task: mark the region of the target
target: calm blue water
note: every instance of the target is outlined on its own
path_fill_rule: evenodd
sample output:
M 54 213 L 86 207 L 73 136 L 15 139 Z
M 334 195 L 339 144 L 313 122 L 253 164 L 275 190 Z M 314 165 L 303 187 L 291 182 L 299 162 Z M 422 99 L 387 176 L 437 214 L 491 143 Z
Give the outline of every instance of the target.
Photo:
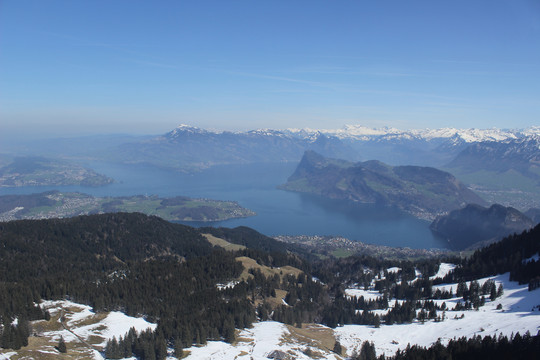
M 173 196 L 180 195 L 225 200 L 233 200 L 258 213 L 254 217 L 210 223 L 186 223 L 195 226 L 217 226 L 234 227 L 242 225 L 251 227 L 267 235 L 287 234 L 292 235 L 339 235 L 354 240 L 381 245 L 416 248 L 446 248 L 445 242 L 433 236 L 428 227 L 429 223 L 392 209 L 371 205 L 358 205 L 336 200 L 323 199 L 319 197 L 279 190 L 275 186 L 285 183 L 287 178 L 293 173 L 297 164 L 279 164 L 224 166 L 216 167 L 197 174 L 190 175 L 144 166 L 128 166 L 105 164 L 89 164 L 92 168 L 117 180 L 115 184 L 99 188 L 77 187 L 45 187 L 1 188 L 0 194 L 26 194 L 50 190 L 71 191 L 78 191 L 98 196 L 146 195 Z

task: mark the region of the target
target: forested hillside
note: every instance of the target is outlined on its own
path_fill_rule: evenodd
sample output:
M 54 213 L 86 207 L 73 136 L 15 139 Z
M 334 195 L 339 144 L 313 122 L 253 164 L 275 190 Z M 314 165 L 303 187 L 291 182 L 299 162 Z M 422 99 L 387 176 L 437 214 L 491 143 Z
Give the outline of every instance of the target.
M 236 329 L 248 328 L 256 321 L 273 320 L 299 328 L 305 323 L 323 324 L 332 328 L 350 324 L 378 327 L 417 322 L 444 322 L 449 313 L 481 308 L 487 303 L 492 304 L 504 294 L 503 286 L 490 279 L 478 282 L 483 277 L 509 272 L 512 279 L 529 284 L 530 291 L 537 287 L 540 274 L 540 226 L 522 234 L 509 237 L 477 252 L 469 258 L 433 258 L 425 260 L 389 260 L 362 255 L 343 258 L 310 259 L 289 244 L 282 243 L 244 227 L 234 229 L 206 228 L 196 229 L 140 214 L 117 213 L 64 219 L 0 222 L 0 316 L 1 327 L 0 347 L 16 349 L 27 345 L 32 320 L 48 318 L 49 314 L 37 305 L 44 299 L 66 299 L 91 306 L 96 311 L 120 311 L 132 316 L 142 316 L 158 325 L 155 331 L 133 332 L 108 344 L 104 351 L 108 358 L 119 358 L 134 355 L 142 359 L 164 359 L 168 348 L 174 348 L 177 356 L 193 344 L 205 344 L 208 340 L 236 341 Z M 204 234 L 210 234 L 224 243 L 242 244 L 232 252 L 210 244 Z M 437 286 L 450 283 L 448 288 Z
M 433 219 L 438 215 L 462 207 L 468 203 L 485 204 L 483 200 L 466 186 L 449 173 L 430 167 L 408 166 L 391 166 L 375 160 L 355 163 L 343 160 L 328 158 L 312 151 L 306 151 L 296 170 L 280 188 L 287 190 L 315 194 L 326 198 L 343 200 L 362 203 L 373 203 L 398 208 L 417 217 L 425 219 Z
M 497 204 L 493 204 L 488 208 L 475 204 L 469 204 L 463 208 L 451 211 L 450 213 L 436 218 L 430 226 L 431 230 L 448 241 L 451 246 L 456 249 L 478 248 L 501 239 L 509 234 L 518 233 L 531 228 L 536 224 L 531 219 L 512 207 L 507 207 Z
M 540 261 L 539 257 L 540 251 L 540 224 L 535 227 L 518 235 L 514 234 L 507 237 L 500 241 L 478 250 L 471 256 L 463 261 L 461 265 L 444 280 L 452 282 L 457 280 L 464 281 L 482 277 L 510 272 L 510 279 L 521 284 L 529 283 L 530 288 L 533 289 L 540 286 Z
M 232 229 L 204 229 L 254 247 L 234 253 L 215 248 L 196 229 L 140 214 L 117 213 L 38 221 L 16 221 L 0 224 L 0 273 L 3 280 L 0 284 L 1 324 L 10 324 L 17 318 L 20 326 L 5 327 L 4 334 L 21 332 L 20 340 L 5 340 L 1 347 L 18 348 L 26 344 L 26 321 L 48 317 L 36 304 L 42 299 L 55 299 L 68 298 L 74 301 L 91 305 L 96 310 L 119 310 L 131 315 L 144 315 L 150 320 L 159 322 L 155 335 L 140 334 L 149 344 L 143 352 L 135 355 L 148 359 L 150 352 L 159 358 L 164 356 L 163 349 L 168 345 L 181 349 L 194 343 L 204 343 L 209 339 L 234 340 L 234 329 L 249 326 L 255 319 L 255 298 L 276 295 L 271 290 L 283 286 L 280 277 L 268 279 L 259 271 L 253 271 L 242 285 L 222 291 L 215 285 L 239 278 L 244 269 L 237 257 L 246 255 L 267 266 L 295 265 L 307 269 L 306 262 L 295 255 L 288 255 L 285 245 L 246 228 Z

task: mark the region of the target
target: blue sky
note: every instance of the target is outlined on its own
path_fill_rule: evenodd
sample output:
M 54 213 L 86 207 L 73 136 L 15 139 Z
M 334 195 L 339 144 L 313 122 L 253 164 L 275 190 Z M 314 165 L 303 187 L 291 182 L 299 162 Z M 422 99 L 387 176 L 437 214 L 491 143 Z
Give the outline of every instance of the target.
M 182 123 L 208 128 L 228 129 L 281 128 L 292 127 L 337 128 L 345 124 L 407 128 L 441 127 L 520 128 L 540 124 L 540 2 L 536 0 L 434 1 L 114 1 L 0 0 L 0 121 L 4 133 L 36 132 L 55 135 L 99 133 L 163 133 Z

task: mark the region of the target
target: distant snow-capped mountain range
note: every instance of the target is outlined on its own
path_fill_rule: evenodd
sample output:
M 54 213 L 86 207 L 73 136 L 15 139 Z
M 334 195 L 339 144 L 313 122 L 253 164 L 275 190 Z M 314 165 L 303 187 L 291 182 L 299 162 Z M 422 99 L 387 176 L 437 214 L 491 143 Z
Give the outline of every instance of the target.
M 469 129 L 450 128 L 428 129 L 418 129 L 402 130 L 390 127 L 374 128 L 367 127 L 360 125 L 346 125 L 339 129 L 323 129 L 301 128 L 273 129 L 259 129 L 247 131 L 234 131 L 212 130 L 203 129 L 183 124 L 182 124 L 165 136 L 172 138 L 179 136 L 181 134 L 221 134 L 226 133 L 265 136 L 290 136 L 298 138 L 315 141 L 321 134 L 328 136 L 335 137 L 342 140 L 365 141 L 381 139 L 390 140 L 418 140 L 431 141 L 436 139 L 456 141 L 468 143 L 494 141 L 505 141 L 534 136 L 540 136 L 540 126 L 536 126 L 523 129 L 496 129 L 498 128 L 485 129 L 467 128 Z
M 393 128 L 370 128 L 358 125 L 349 125 L 339 129 L 259 129 L 247 131 L 235 131 L 209 130 L 183 124 L 167 133 L 153 138 L 119 145 L 110 155 L 110 159 L 128 163 L 143 163 L 189 171 L 196 171 L 217 165 L 295 162 L 299 162 L 305 151 L 312 150 L 326 157 L 354 161 L 378 160 L 391 165 L 411 165 L 441 168 L 459 168 L 477 171 L 488 166 L 490 171 L 506 172 L 513 169 L 533 178 L 540 177 L 539 163 L 540 159 L 540 127 L 532 127 L 525 129 L 462 129 L 452 128 L 401 130 Z
M 207 130 L 183 124 L 168 133 L 153 139 L 152 143 L 175 149 L 174 153 L 192 159 L 198 159 L 199 163 L 261 162 L 276 161 L 298 161 L 305 150 L 313 150 L 328 157 L 339 158 L 351 161 L 368 160 L 379 160 L 392 165 L 413 165 L 443 167 L 447 165 L 478 169 L 490 163 L 490 168 L 505 171 L 513 167 L 528 172 L 531 165 L 537 167 L 540 156 L 540 127 L 531 127 L 524 129 L 462 129 L 454 128 L 402 130 L 388 127 L 378 128 L 371 128 L 359 125 L 347 125 L 340 129 L 261 129 L 246 131 L 233 131 Z M 505 164 L 504 169 L 498 165 Z
M 347 125 L 340 129 L 322 130 L 311 130 L 305 129 L 301 130 L 291 129 L 287 130 L 293 133 L 308 132 L 320 132 L 329 135 L 335 136 L 342 139 L 369 140 L 375 138 L 400 139 L 421 139 L 426 140 L 459 138 L 468 143 L 474 142 L 495 141 L 501 141 L 533 135 L 540 135 L 540 127 L 532 127 L 525 129 L 477 129 L 473 128 L 465 129 L 451 128 L 429 129 L 420 129 L 402 130 L 394 128 L 385 127 L 381 128 L 371 128 L 358 125 Z

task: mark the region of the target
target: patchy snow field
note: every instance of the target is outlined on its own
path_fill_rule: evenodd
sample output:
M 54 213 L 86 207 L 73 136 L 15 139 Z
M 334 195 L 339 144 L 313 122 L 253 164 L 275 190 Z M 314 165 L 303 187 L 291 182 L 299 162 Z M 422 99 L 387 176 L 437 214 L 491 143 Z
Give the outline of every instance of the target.
M 290 359 L 303 359 L 307 360 L 313 358 L 304 353 L 308 347 L 311 351 L 319 353 L 321 359 L 340 359 L 342 358 L 329 351 L 324 351 L 316 347 L 309 347 L 308 345 L 297 342 L 289 342 L 286 338 L 291 334 L 285 325 L 277 322 L 267 321 L 254 324 L 253 328 L 240 331 L 238 338 L 239 340 L 234 346 L 224 342 L 211 341 L 206 345 L 202 347 L 192 347 L 184 350 L 191 352 L 187 359 L 210 359 L 214 360 L 243 359 L 247 360 L 254 359 L 267 359 L 269 355 L 275 351 L 280 351 L 287 354 Z
M 503 283 L 504 294 L 491 303 L 488 299 L 486 304 L 477 311 L 473 310 L 463 311 L 447 311 L 445 315 L 446 320 L 442 322 L 427 321 L 423 324 L 419 322 L 414 323 L 388 326 L 383 325 L 379 328 L 360 325 L 346 325 L 335 329 L 336 338 L 346 347 L 349 355 L 366 340 L 374 343 L 378 354 L 393 355 L 399 349 L 405 348 L 408 343 L 424 346 L 429 346 L 439 339 L 444 343 L 453 338 L 503 334 L 508 336 L 517 332 L 524 333 L 528 331 L 534 336 L 540 329 L 540 312 L 534 309 L 540 302 L 540 288 L 529 293 L 527 285 L 519 285 L 515 282 L 509 282 L 509 273 L 478 280 L 480 284 L 492 278 L 497 284 Z M 459 298 L 444 300 L 449 308 L 453 308 L 457 302 Z M 454 293 L 457 287 L 456 283 L 451 285 L 440 285 L 439 288 L 453 289 Z M 496 310 L 498 304 L 502 304 L 502 310 Z M 463 319 L 458 319 L 461 315 L 465 315 Z
M 141 332 L 151 328 L 152 332 L 156 329 L 157 325 L 148 322 L 142 318 L 136 318 L 130 317 L 120 312 L 110 312 L 106 318 L 102 320 L 97 324 L 79 328 L 75 331 L 78 335 L 87 338 L 93 335 L 102 337 L 104 339 L 100 346 L 106 347 L 105 346 L 108 340 L 116 336 L 117 340 L 121 336 L 125 336 L 132 326 L 137 332 Z
M 534 335 L 540 330 L 540 311 L 534 309 L 540 302 L 540 288 L 529 293 L 527 285 L 521 285 L 509 281 L 509 273 L 477 280 L 481 284 L 492 278 L 497 285 L 503 283 L 504 295 L 492 302 L 488 300 L 485 305 L 478 310 L 456 311 L 445 311 L 445 320 L 441 322 L 427 321 L 423 324 L 419 322 L 389 326 L 383 325 L 379 328 L 361 325 L 345 325 L 334 330 L 334 335 L 347 350 L 347 354 L 351 355 L 354 350 L 358 351 L 363 341 L 368 340 L 375 344 L 377 355 L 394 355 L 398 349 L 404 349 L 409 343 L 428 347 L 439 339 L 444 343 L 453 338 L 504 334 L 509 336 L 518 332 L 523 334 L 528 331 Z M 308 347 L 305 343 L 292 341 L 287 326 L 276 322 L 255 323 L 253 328 L 240 331 L 237 344 L 233 345 L 222 342 L 210 342 L 205 346 L 185 349 L 191 353 L 186 359 L 266 359 L 273 351 L 278 350 L 289 355 L 291 359 L 311 359 L 304 352 Z M 365 296 L 366 300 L 380 296 L 379 292 L 356 289 L 349 289 L 345 292 L 350 296 Z M 312 347 L 311 351 L 318 351 L 321 359 L 343 359 L 329 350 Z M 444 300 L 437 300 L 438 304 L 444 301 L 451 310 L 459 300 L 459 298 Z M 458 284 L 447 284 L 434 287 L 448 290 L 452 287 L 454 294 Z M 441 276 L 451 269 L 451 265 L 440 270 Z M 502 304 L 502 310 L 497 310 L 498 304 Z M 394 304 L 395 300 L 390 300 L 390 306 Z M 387 310 L 380 310 L 381 314 Z
M 0 352 L 0 360 L 15 358 L 36 359 L 44 358 L 48 359 L 57 358 L 61 356 L 56 346 L 62 336 L 67 346 L 67 357 L 81 359 L 103 359 L 101 352 L 110 338 L 123 336 L 133 327 L 139 332 L 149 329 L 154 330 L 158 326 L 140 318 L 130 317 L 120 312 L 100 313 L 94 313 L 89 306 L 79 304 L 63 300 L 65 301 L 45 301 L 41 303 L 42 308 L 48 309 L 52 319 L 48 321 L 43 320 L 33 321 L 32 326 L 35 335 L 29 338 L 29 345 L 15 352 L 11 351 Z
M 138 333 L 148 329 L 155 330 L 157 325 L 148 322 L 142 318 L 136 318 L 130 317 L 120 312 L 112 312 L 105 314 L 97 314 L 93 312 L 89 306 L 79 304 L 63 300 L 65 301 L 44 301 L 41 306 L 49 310 L 51 317 L 59 312 L 63 315 L 65 324 L 72 332 L 65 330 L 44 333 L 43 335 L 52 337 L 57 340 L 63 335 L 65 342 L 76 341 L 78 340 L 75 335 L 87 341 L 92 337 L 102 338 L 102 342 L 97 344 L 91 344 L 100 347 L 104 347 L 110 338 L 124 336 L 133 326 Z
M 444 343 L 453 338 L 504 334 L 508 336 L 512 334 L 529 332 L 534 335 L 540 330 L 540 288 L 529 293 L 528 286 L 509 281 L 509 273 L 477 280 L 481 284 L 490 279 L 504 286 L 504 294 L 492 302 L 487 300 L 485 305 L 478 310 L 456 311 L 445 311 L 445 321 L 440 322 L 430 321 L 388 326 L 383 324 L 379 328 L 361 325 L 346 325 L 332 330 L 321 325 L 310 326 L 327 332 L 326 346 L 321 346 L 322 342 L 295 334 L 294 328 L 289 329 L 286 325 L 271 321 L 255 323 L 253 328 L 238 331 L 238 340 L 234 345 L 219 341 L 210 341 L 204 346 L 194 346 L 184 350 L 189 354 L 186 359 L 246 359 L 267 359 L 272 353 L 294 359 L 312 359 L 314 354 L 319 359 L 344 359 L 331 351 L 334 336 L 347 349 L 347 355 L 351 355 L 354 350 L 358 351 L 363 341 L 368 340 L 375 344 L 377 354 L 393 355 L 399 349 L 403 349 L 410 343 L 428 347 L 439 339 Z M 36 339 L 48 339 L 38 348 L 32 349 L 31 358 L 40 353 L 54 355 L 58 353 L 54 346 L 62 335 L 71 351 L 84 351 L 85 358 L 102 359 L 102 355 L 95 348 L 102 350 L 109 338 L 124 336 L 132 326 L 139 332 L 148 329 L 155 330 L 156 325 L 148 322 L 141 318 L 131 318 L 120 312 L 102 313 L 94 313 L 90 307 L 67 301 L 46 301 L 41 304 L 51 312 L 51 321 L 41 325 L 44 329 Z M 366 300 L 381 296 L 378 292 L 370 290 L 347 289 L 346 293 L 350 296 L 364 296 Z M 0 354 L 0 360 L 22 356 L 20 352 L 9 351 Z M 434 291 L 438 288 L 456 292 L 457 284 L 444 284 L 433 287 Z M 453 309 L 460 298 L 435 301 L 440 304 L 444 301 L 449 309 Z M 58 320 L 62 315 L 64 323 L 71 331 L 62 328 Z M 441 266 L 439 272 L 443 274 L 452 268 Z M 390 299 L 390 307 L 396 300 Z M 496 309 L 500 303 L 502 309 Z M 36 321 L 36 329 L 40 326 Z M 378 310 L 382 314 L 385 310 Z
M 371 300 L 375 300 L 383 296 L 379 291 L 373 290 L 367 290 L 348 288 L 350 289 L 345 289 L 345 293 L 348 297 L 352 297 L 354 296 L 358 298 L 362 297 L 363 296 L 366 301 Z

